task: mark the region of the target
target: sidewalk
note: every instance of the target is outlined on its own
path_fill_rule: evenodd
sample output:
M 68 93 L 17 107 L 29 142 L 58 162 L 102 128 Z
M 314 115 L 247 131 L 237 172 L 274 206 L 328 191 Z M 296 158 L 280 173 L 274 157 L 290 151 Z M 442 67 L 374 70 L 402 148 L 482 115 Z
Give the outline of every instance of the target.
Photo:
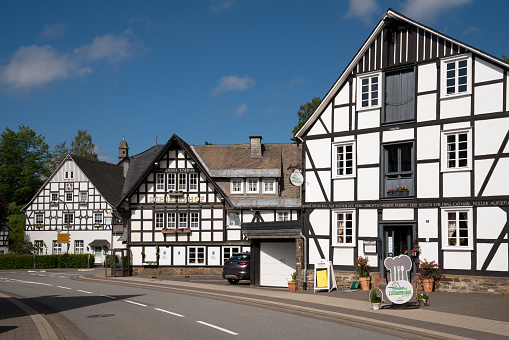
M 430 293 L 429 306 L 422 308 L 404 308 L 398 305 L 394 306 L 386 302 L 381 310 L 373 311 L 368 300 L 368 291 L 347 292 L 333 290 L 332 292 L 322 291 L 314 293 L 313 290 L 292 292 L 282 288 L 252 287 L 246 284 L 230 285 L 224 280 L 208 277 L 195 276 L 186 280 L 181 277 L 147 278 L 133 277 L 106 277 L 97 273 L 90 275 L 82 276 L 83 279 L 104 280 L 119 284 L 126 284 L 203 296 L 230 301 L 234 300 L 253 305 L 262 305 L 275 307 L 305 315 L 339 319 L 349 322 L 400 331 L 404 333 L 439 339 L 507 339 L 509 335 L 509 295 L 470 294 L 435 292 Z

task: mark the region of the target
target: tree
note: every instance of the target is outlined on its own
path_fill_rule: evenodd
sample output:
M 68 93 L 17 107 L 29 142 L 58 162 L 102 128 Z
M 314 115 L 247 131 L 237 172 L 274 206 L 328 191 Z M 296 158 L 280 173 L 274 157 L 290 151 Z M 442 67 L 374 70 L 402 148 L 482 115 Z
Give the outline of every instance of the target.
M 53 173 L 60 164 L 67 154 L 71 153 L 70 152 L 69 148 L 66 146 L 66 142 L 62 142 L 57 144 L 56 144 L 52 151 L 51 150 L 51 155 L 49 160 L 48 163 L 48 171 L 49 173 Z
M 78 134 L 74 138 L 74 139 L 71 143 L 70 153 L 76 155 L 96 160 L 98 159 L 98 155 L 95 151 L 95 146 L 92 142 L 92 138 L 91 135 L 87 134 L 87 130 L 78 130 Z
M 7 221 L 8 210 L 8 206 L 7 203 L 3 197 L 2 193 L 0 191 L 0 229 Z
M 509 63 L 509 57 L 504 54 L 503 53 L 502 58 L 505 62 Z
M 7 127 L 0 137 L 0 190 L 7 202 L 14 202 L 21 205 L 25 204 L 30 200 L 40 187 L 49 174 L 47 164 L 50 155 L 49 150 L 49 146 L 44 141 L 44 137 L 36 134 L 36 132 L 23 124 L 19 126 L 19 131 L 15 132 Z
M 291 132 L 295 135 L 300 128 L 302 127 L 305 122 L 311 115 L 316 109 L 319 105 L 321 101 L 319 97 L 314 97 L 311 102 L 307 102 L 306 104 L 300 106 L 299 110 L 297 113 L 299 119 L 298 123 Z

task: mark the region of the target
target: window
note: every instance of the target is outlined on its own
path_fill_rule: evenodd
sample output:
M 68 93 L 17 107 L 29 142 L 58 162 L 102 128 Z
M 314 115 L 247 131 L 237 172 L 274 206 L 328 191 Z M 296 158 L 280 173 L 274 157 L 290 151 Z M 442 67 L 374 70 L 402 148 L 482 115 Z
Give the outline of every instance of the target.
M 164 213 L 155 213 L 155 227 L 156 229 L 160 229 L 164 228 Z
M 192 191 L 198 191 L 198 174 L 196 173 L 192 173 L 190 174 L 189 175 L 189 190 Z
M 42 214 L 36 214 L 35 217 L 35 224 L 38 225 L 36 224 L 42 225 L 44 222 L 44 214 L 40 213 Z
M 64 224 L 70 224 L 74 223 L 74 214 L 70 213 L 64 213 Z
M 472 235 L 473 237 L 472 220 L 472 207 L 455 207 L 453 208 L 446 208 L 442 209 L 442 229 L 443 233 L 442 244 L 442 249 L 455 249 L 459 250 L 463 249 L 468 250 L 473 250 L 473 242 Z
M 176 213 L 168 213 L 167 222 L 167 228 L 171 229 L 175 229 L 176 227 Z
M 388 123 L 397 122 L 414 119 L 414 88 L 415 82 L 413 69 L 400 71 L 394 72 L 389 72 L 385 74 L 384 102 L 383 122 Z
M 452 171 L 471 170 L 471 149 L 472 151 L 471 142 L 471 129 L 462 129 L 464 130 L 443 131 L 441 137 L 441 146 L 442 150 L 441 155 L 441 167 L 442 171 Z
M 289 221 L 290 219 L 290 215 L 289 211 L 278 211 L 277 214 L 277 221 Z
M 57 202 L 58 200 L 58 194 L 56 193 L 51 193 L 51 202 Z
M 156 191 L 164 191 L 165 183 L 165 174 L 161 173 L 156 173 Z
M 228 212 L 228 226 L 231 228 L 240 228 L 240 213 L 238 212 Z
M 66 192 L 65 194 L 65 198 L 66 202 L 72 202 L 73 200 L 73 193 L 71 192 Z
M 178 177 L 179 179 L 179 185 L 178 189 L 182 191 L 186 191 L 187 189 L 187 175 L 182 173 L 180 173 Z
M 193 228 L 199 228 L 199 214 L 195 212 L 191 212 L 193 213 L 190 213 L 190 227 Z
M 274 178 L 265 178 L 262 180 L 263 186 L 263 193 L 276 193 L 276 189 L 275 180 Z
M 44 248 L 46 247 L 44 241 L 40 240 L 35 240 L 34 242 L 34 246 L 36 254 L 37 255 L 43 255 Z
M 65 179 L 71 179 L 75 178 L 73 176 L 73 172 L 66 171 L 65 174 Z
M 347 211 L 339 210 L 333 212 L 334 218 L 334 245 L 341 246 L 355 246 L 354 233 L 354 211 Z
M 103 213 L 94 213 L 94 224 L 103 224 Z
M 188 227 L 187 220 L 187 214 L 185 213 L 179 213 L 179 228 L 186 228 Z
M 379 94 L 380 86 L 380 73 L 375 74 L 371 74 L 358 77 L 358 86 L 357 91 L 358 95 L 357 100 L 358 109 L 365 109 L 376 108 L 380 106 Z
M 61 243 L 59 243 L 55 240 L 53 240 L 53 246 L 52 250 L 54 251 L 51 253 L 55 255 L 62 254 L 62 247 Z
M 80 201 L 85 202 L 87 201 L 88 197 L 88 196 L 87 192 L 81 192 L 80 195 Z
M 355 142 L 353 141 L 351 142 L 341 143 L 337 143 L 333 144 L 333 157 L 334 161 L 333 168 L 333 178 L 344 178 L 355 177 L 356 173 L 356 157 Z
M 233 194 L 242 194 L 243 192 L 243 179 L 239 179 L 235 178 L 236 179 L 231 179 L 231 188 L 230 192 Z
M 247 179 L 247 193 L 257 193 L 259 192 L 258 187 L 258 179 Z
M 240 247 L 223 247 L 223 263 L 235 254 L 240 252 Z
M 75 248 L 74 253 L 77 254 L 83 254 L 84 252 L 84 241 L 82 240 L 75 240 Z
M 169 173 L 168 176 L 168 190 L 172 190 L 172 191 L 176 190 L 176 174 L 172 173 Z
M 205 248 L 203 247 L 189 247 L 188 257 L 188 264 L 204 264 L 205 262 Z
M 404 196 L 414 196 L 414 149 L 413 142 L 406 142 L 408 143 L 391 144 L 383 146 L 383 189 L 382 197 Z
M 470 55 L 462 56 L 463 57 L 449 59 L 441 61 L 441 97 L 447 97 L 466 94 L 471 94 L 471 60 Z

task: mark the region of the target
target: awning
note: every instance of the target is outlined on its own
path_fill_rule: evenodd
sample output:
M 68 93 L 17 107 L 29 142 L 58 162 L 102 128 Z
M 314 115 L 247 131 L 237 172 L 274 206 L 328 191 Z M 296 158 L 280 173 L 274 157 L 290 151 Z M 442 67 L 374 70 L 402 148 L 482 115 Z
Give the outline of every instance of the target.
M 242 223 L 241 226 L 242 234 L 246 236 L 247 239 L 293 239 L 300 238 L 301 227 L 301 223 L 298 221 L 277 221 L 275 222 L 264 222 L 246 223 Z
M 107 240 L 103 239 L 97 239 L 88 244 L 91 247 L 103 247 L 109 248 L 110 244 Z

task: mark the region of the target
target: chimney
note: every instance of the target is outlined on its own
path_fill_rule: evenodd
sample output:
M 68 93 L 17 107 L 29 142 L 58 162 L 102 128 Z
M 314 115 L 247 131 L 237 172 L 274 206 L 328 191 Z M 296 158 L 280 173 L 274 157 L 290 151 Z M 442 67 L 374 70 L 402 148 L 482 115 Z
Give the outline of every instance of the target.
M 262 158 L 262 146 L 261 142 L 262 138 L 261 136 L 250 136 L 250 144 L 251 154 L 251 158 Z

